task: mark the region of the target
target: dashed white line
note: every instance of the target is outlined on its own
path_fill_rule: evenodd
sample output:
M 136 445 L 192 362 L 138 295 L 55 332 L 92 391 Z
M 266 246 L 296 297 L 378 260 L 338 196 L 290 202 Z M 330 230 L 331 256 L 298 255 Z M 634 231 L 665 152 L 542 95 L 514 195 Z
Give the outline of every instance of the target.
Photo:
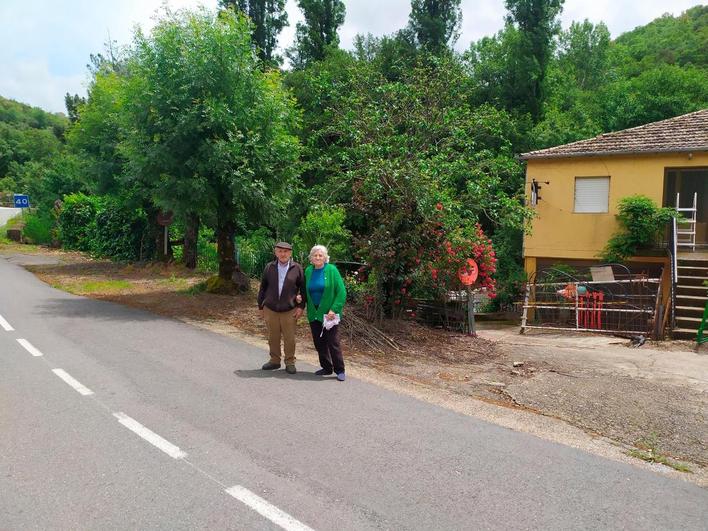
M 0 327 L 1 327 L 6 331 L 14 331 L 14 329 L 0 314 Z
M 244 487 L 237 485 L 226 490 L 227 493 L 251 508 L 267 519 L 284 529 L 288 531 L 313 531 L 312 529 L 276 507 Z
M 112 413 L 119 421 L 123 425 L 138 435 L 145 440 L 175 459 L 182 459 L 186 457 L 187 453 L 182 451 L 181 449 L 145 427 L 135 420 L 121 412 Z
M 86 396 L 94 394 L 92 391 L 83 385 L 63 370 L 61 369 L 53 369 L 52 371 L 60 378 L 82 395 Z
M 43 356 L 42 352 L 40 351 L 35 347 L 28 341 L 25 339 L 17 339 L 17 342 L 22 346 L 31 354 L 36 357 Z

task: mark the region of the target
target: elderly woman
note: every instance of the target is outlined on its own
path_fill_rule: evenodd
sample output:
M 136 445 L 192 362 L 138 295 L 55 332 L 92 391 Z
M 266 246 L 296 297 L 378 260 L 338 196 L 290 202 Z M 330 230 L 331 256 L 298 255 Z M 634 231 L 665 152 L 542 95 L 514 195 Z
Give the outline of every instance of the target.
M 305 271 L 305 279 L 307 298 L 307 317 L 310 324 L 315 348 L 318 352 L 321 369 L 314 374 L 324 376 L 336 373 L 338 381 L 345 381 L 345 369 L 339 334 L 338 320 L 341 315 L 346 299 L 346 289 L 341 275 L 336 267 L 329 263 L 327 248 L 322 245 L 315 245 L 311 250 L 309 256 L 311 264 Z

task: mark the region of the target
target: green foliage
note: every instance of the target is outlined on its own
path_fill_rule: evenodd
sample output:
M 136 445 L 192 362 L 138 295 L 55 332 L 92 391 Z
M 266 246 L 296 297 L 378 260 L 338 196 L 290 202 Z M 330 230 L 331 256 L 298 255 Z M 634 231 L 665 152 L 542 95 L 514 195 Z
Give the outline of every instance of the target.
M 518 37 L 514 51 L 515 61 L 520 67 L 515 73 L 517 94 L 527 95 L 519 99 L 517 110 L 529 113 L 536 122 L 540 119 L 542 111 L 542 105 L 545 95 L 545 78 L 548 65 L 552 57 L 554 46 L 554 38 L 560 29 L 559 17 L 564 0 L 505 0 L 505 4 L 508 11 L 507 23 L 514 26 L 518 31 Z
M 237 229 L 269 218 L 274 222 L 285 213 L 298 171 L 299 143 L 293 132 L 298 127 L 298 115 L 289 94 L 281 87 L 279 75 L 276 71 L 262 72 L 252 50 L 249 24 L 245 17 L 226 10 L 217 17 L 203 8 L 198 11 L 166 12 L 148 37 L 137 32 L 133 47 L 128 54 L 128 76 L 121 88 L 124 135 L 119 146 L 128 163 L 126 171 L 130 185 L 145 187 L 157 204 L 180 215 L 197 213 L 215 233 L 220 259 L 220 275 L 229 280 L 234 266 L 234 236 Z
M 38 244 L 47 244 L 51 243 L 51 231 L 52 233 L 53 219 L 49 213 L 34 212 L 25 217 L 25 225 L 23 231 L 23 235 L 29 243 Z
M 251 37 L 260 59 L 265 65 L 278 66 L 283 60 L 275 53 L 278 43 L 278 36 L 284 27 L 288 25 L 287 11 L 285 9 L 285 0 L 220 0 L 219 5 L 226 8 L 232 7 L 240 11 L 250 19 L 252 26 Z
M 514 160 L 510 139 L 517 133 L 509 115 L 487 106 L 475 107 L 469 103 L 464 66 L 453 57 L 438 57 L 421 55 L 414 69 L 406 72 L 400 81 L 392 82 L 381 75 L 372 63 L 352 61 L 337 63 L 337 70 L 328 60 L 307 80 L 310 97 L 325 104 L 326 122 L 316 123 L 308 138 L 308 152 L 316 155 L 309 165 L 322 176 L 323 182 L 313 189 L 314 203 L 341 204 L 347 213 L 345 227 L 354 233 L 355 258 L 368 262 L 377 281 L 378 298 L 387 312 L 393 312 L 396 297 L 405 282 L 420 265 L 421 251 L 441 244 L 440 235 L 432 232 L 440 214 L 435 205 L 445 205 L 445 232 L 454 233 L 457 227 L 472 226 L 480 219 L 489 224 L 522 227 L 528 214 L 521 204 L 519 190 L 523 177 L 522 167 Z M 337 84 L 324 83 L 336 72 Z
M 67 124 L 67 119 L 59 114 L 48 113 L 40 108 L 20 103 L 13 100 L 4 98 L 0 96 L 0 123 L 5 123 L 13 126 L 19 129 L 31 129 L 42 130 L 49 129 L 54 132 L 57 138 L 61 137 Z
M 66 196 L 59 218 L 59 237 L 62 244 L 65 248 L 89 252 L 92 250 L 92 242 L 96 229 L 96 213 L 103 207 L 101 198 L 78 193 Z
M 680 66 L 690 65 L 708 67 L 708 5 L 697 5 L 676 17 L 667 14 L 645 25 L 619 36 L 614 44 L 627 59 L 625 63 L 626 74 L 633 75 L 663 64 L 672 64 Z
M 337 48 L 339 44 L 338 28 L 344 23 L 346 10 L 344 2 L 340 0 L 298 0 L 298 5 L 304 17 L 304 23 L 298 23 L 296 27 L 295 44 L 285 52 L 294 68 L 303 68 L 313 62 L 324 59 L 328 50 Z
M 311 210 L 301 222 L 294 239 L 294 251 L 302 263 L 307 263 L 307 257 L 311 248 L 316 244 L 325 245 L 332 260 L 337 261 L 352 260 L 351 246 L 352 242 L 352 234 L 345 226 L 346 213 L 343 207 L 330 207 L 320 206 Z
M 79 106 L 86 103 L 86 99 L 82 97 L 77 94 L 72 95 L 66 92 L 65 97 L 65 106 L 67 110 L 68 117 L 71 124 L 75 123 L 79 119 L 78 110 Z
M 682 67 L 674 65 L 661 65 L 628 79 L 622 79 L 606 85 L 599 90 L 598 95 L 602 103 L 601 119 L 604 130 L 619 130 L 676 116 L 708 107 L 708 68 Z
M 60 242 L 67 248 L 87 252 L 93 255 L 128 261 L 142 260 L 150 257 L 154 251 L 151 240 L 148 236 L 148 223 L 144 212 L 139 209 L 131 209 L 116 199 L 78 194 L 66 196 L 58 218 Z
M 462 12 L 460 6 L 461 0 L 412 0 L 409 18 L 409 27 L 416 36 L 419 45 L 429 51 L 435 53 L 439 53 L 452 47 L 457 40 L 462 20 Z
M 664 231 L 668 222 L 677 215 L 674 209 L 657 207 L 653 200 L 643 195 L 635 195 L 621 199 L 618 206 L 618 213 L 616 217 L 620 225 L 620 230 L 611 237 L 603 251 L 602 259 L 608 262 L 623 262 L 628 258 L 634 256 L 639 249 L 648 247 L 655 243 L 656 237 Z
M 31 200 L 36 205 L 40 199 L 36 192 L 42 186 L 39 182 L 47 169 L 61 156 L 64 148 L 63 144 L 64 132 L 68 122 L 63 116 L 48 113 L 43 110 L 0 97 L 0 192 L 21 193 L 31 193 Z
M 91 252 L 96 255 L 109 257 L 116 260 L 129 261 L 143 260 L 148 257 L 152 250 L 152 242 L 149 236 L 148 221 L 144 211 L 132 208 L 114 198 L 105 201 L 96 214 L 96 230 L 93 237 Z
M 242 272 L 253 278 L 260 278 L 264 269 L 266 264 L 274 259 L 274 254 L 273 250 L 275 242 L 269 230 L 265 228 L 260 228 L 244 236 L 236 238 L 237 253 L 239 258 L 239 264 Z
M 560 33 L 558 49 L 558 65 L 561 70 L 569 73 L 573 78 L 575 86 L 582 90 L 594 89 L 603 83 L 608 64 L 608 54 L 610 43 L 610 34 L 606 25 L 601 22 L 595 26 L 586 19 L 581 23 L 573 22 L 568 30 Z
M 121 186 L 120 176 L 124 169 L 126 161 L 118 149 L 123 129 L 121 125 L 122 110 L 121 95 L 122 79 L 120 75 L 110 69 L 102 68 L 95 74 L 88 92 L 88 100 L 84 103 L 77 103 L 78 119 L 68 131 L 67 142 L 69 149 L 80 158 L 84 173 L 90 180 L 90 191 L 101 194 L 117 193 Z
M 498 259 L 496 266 L 495 278 L 497 286 L 497 296 L 493 301 L 493 309 L 498 310 L 519 300 L 527 278 L 524 270 L 522 254 L 523 231 L 512 227 L 500 227 L 494 233 L 492 237 L 495 254 Z

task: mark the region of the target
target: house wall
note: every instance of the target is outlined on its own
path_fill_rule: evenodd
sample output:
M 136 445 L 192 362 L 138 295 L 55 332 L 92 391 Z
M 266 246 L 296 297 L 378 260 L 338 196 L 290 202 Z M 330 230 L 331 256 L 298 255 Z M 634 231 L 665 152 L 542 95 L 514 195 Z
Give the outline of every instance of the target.
M 669 167 L 687 167 L 708 166 L 708 152 L 692 153 L 689 159 L 689 153 L 553 159 L 532 159 L 527 162 L 526 187 L 527 197 L 530 193 L 532 179 L 541 182 L 540 199 L 535 209 L 537 216 L 532 222 L 531 233 L 524 238 L 524 253 L 527 274 L 535 271 L 537 259 L 546 258 L 595 260 L 608 240 L 618 227 L 615 217 L 619 200 L 627 196 L 638 194 L 646 195 L 661 206 L 663 198 L 665 169 Z M 575 177 L 598 177 L 609 176 L 609 213 L 574 213 Z M 547 180 L 551 184 L 542 184 Z

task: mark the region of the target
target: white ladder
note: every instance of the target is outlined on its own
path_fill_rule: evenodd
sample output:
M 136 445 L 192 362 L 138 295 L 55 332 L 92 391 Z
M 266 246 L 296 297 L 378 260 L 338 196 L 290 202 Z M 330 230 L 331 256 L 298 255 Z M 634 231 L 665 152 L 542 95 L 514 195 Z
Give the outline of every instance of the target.
M 693 202 L 693 207 L 681 208 L 679 200 L 680 194 L 676 193 L 676 211 L 684 217 L 676 220 L 679 227 L 676 234 L 677 246 L 684 247 L 690 247 L 692 251 L 695 251 L 696 239 L 697 204 L 697 193 L 694 193 Z

